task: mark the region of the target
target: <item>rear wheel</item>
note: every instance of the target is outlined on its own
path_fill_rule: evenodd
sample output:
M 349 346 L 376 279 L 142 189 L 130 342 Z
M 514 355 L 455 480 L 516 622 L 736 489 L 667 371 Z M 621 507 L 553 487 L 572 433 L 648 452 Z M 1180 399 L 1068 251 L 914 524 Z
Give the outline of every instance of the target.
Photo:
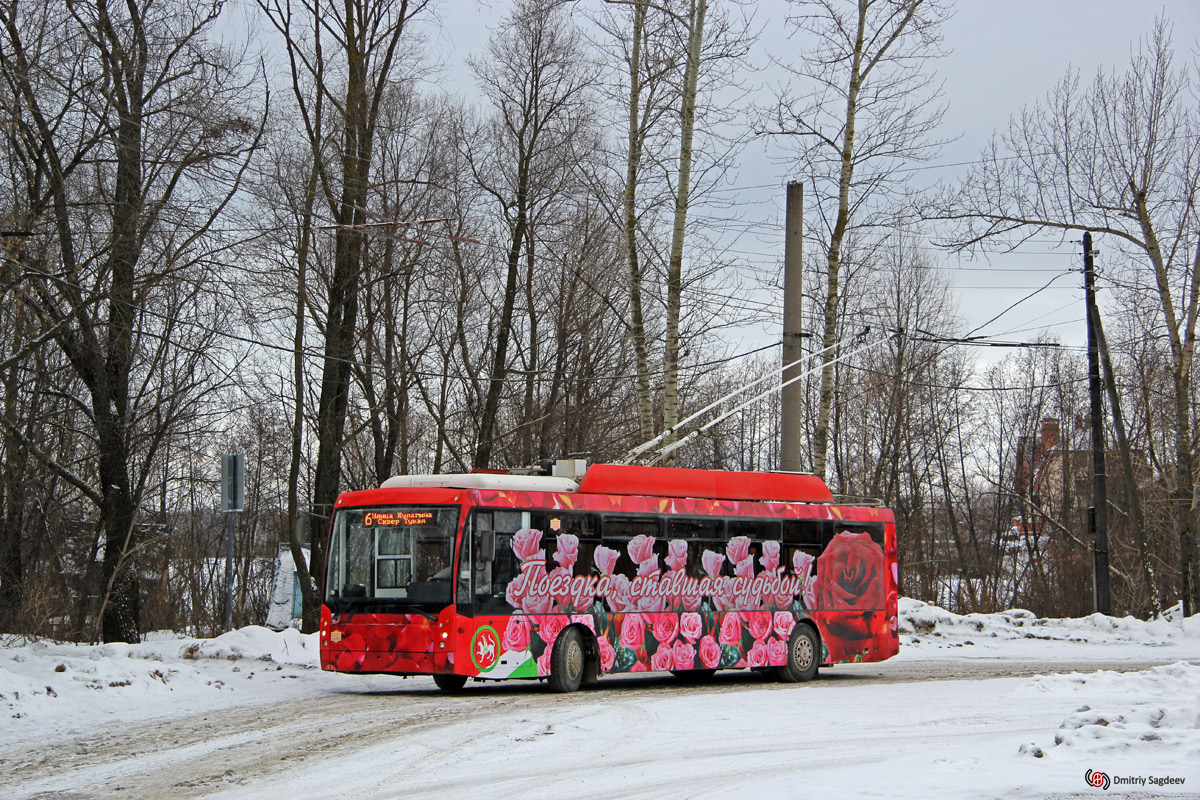
M 582 681 L 585 668 L 585 653 L 581 635 L 575 627 L 567 627 L 556 638 L 551 656 L 549 683 L 551 690 L 558 692 L 572 692 L 578 689 Z
M 815 632 L 808 624 L 797 624 L 793 629 L 789 642 L 787 663 L 775 669 L 776 677 L 783 682 L 803 682 L 811 680 L 816 676 L 819 665 L 819 643 Z
M 434 683 L 442 690 L 449 692 L 456 692 L 462 690 L 468 678 L 464 675 L 444 673 L 433 674 Z

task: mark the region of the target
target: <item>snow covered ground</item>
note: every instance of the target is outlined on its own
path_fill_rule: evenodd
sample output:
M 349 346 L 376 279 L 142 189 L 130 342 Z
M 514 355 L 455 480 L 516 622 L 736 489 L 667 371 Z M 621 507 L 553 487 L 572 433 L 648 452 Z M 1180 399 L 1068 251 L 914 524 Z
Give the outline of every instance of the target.
M 5 639 L 0 647 L 0 798 L 178 797 L 303 798 L 350 796 L 360 800 L 465 795 L 488 797 L 903 797 L 1200 796 L 1200 618 L 1150 622 L 1093 615 L 1079 620 L 1038 619 L 1026 611 L 960 616 L 917 601 L 901 600 L 901 655 L 887 663 L 835 666 L 810 685 L 781 685 L 744 673 L 722 673 L 708 683 L 683 685 L 665 676 L 607 678 L 596 689 L 562 697 L 527 682 L 471 684 L 460 697 L 442 696 L 428 679 L 333 675 L 317 670 L 316 637 L 250 627 L 207 641 L 156 634 L 140 645 L 79 646 Z

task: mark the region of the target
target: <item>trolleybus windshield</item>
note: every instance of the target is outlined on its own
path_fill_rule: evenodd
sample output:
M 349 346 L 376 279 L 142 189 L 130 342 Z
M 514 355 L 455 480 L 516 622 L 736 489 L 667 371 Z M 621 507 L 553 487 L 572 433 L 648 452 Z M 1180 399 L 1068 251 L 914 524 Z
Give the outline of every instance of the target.
M 334 613 L 353 611 L 398 612 L 412 610 L 436 613 L 452 602 L 452 575 L 454 544 L 459 511 L 458 506 L 389 506 L 385 507 L 341 509 L 335 516 L 330 544 L 326 585 L 326 603 Z

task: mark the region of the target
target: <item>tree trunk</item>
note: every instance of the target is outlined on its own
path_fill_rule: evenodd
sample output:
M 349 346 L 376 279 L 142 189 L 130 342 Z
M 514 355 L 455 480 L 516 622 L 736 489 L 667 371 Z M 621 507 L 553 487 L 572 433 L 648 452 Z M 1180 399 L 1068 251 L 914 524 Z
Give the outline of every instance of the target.
M 682 100 L 678 182 L 667 281 L 666 328 L 664 350 L 664 430 L 674 428 L 679 419 L 678 376 L 683 252 L 690 187 L 690 177 L 700 58 L 707 1 L 694 0 L 691 12 L 687 59 Z M 663 443 L 673 442 L 677 437 L 672 433 Z

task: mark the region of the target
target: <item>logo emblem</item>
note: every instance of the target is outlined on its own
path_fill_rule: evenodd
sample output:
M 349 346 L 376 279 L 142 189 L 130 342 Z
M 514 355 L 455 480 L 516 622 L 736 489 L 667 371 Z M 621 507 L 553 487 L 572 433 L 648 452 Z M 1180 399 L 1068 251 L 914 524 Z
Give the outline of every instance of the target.
M 1085 780 L 1089 786 L 1106 790 L 1110 788 L 1110 779 L 1107 774 L 1099 771 L 1094 771 L 1089 769 L 1085 773 Z
M 490 671 L 497 663 L 500 651 L 500 644 L 498 635 L 494 628 L 488 625 L 484 625 L 477 629 L 471 641 L 471 655 L 474 665 L 482 672 Z

